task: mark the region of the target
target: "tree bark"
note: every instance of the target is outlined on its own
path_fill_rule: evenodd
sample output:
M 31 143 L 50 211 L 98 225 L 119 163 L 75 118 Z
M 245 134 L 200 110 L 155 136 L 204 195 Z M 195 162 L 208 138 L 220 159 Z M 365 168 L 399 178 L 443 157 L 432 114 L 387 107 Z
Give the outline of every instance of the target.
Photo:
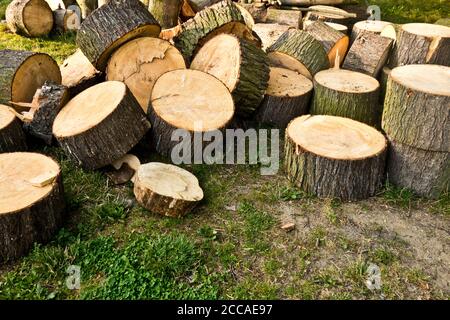
M 182 4 L 182 0 L 149 0 L 149 10 L 151 13 L 159 23 L 163 29 L 168 29 L 174 27 L 178 25 L 178 19 L 180 12 Z
M 386 95 L 387 85 L 388 80 L 391 70 L 386 66 L 384 67 L 383 67 L 381 72 L 379 76 L 380 88 L 380 102 L 383 106 L 384 104 L 385 99 Z
M 0 105 L 0 153 L 13 152 L 22 151 L 26 151 L 27 149 L 26 137 L 23 131 L 21 122 L 14 114 L 10 112 L 7 106 Z
M 366 33 L 370 33 L 378 35 L 382 32 L 385 27 L 389 25 L 393 25 L 392 23 L 384 21 L 372 20 L 364 20 L 355 24 L 353 27 L 351 35 L 351 43 L 353 43 L 359 35 L 362 32 Z
M 271 7 L 267 10 L 267 14 L 266 23 L 275 23 L 283 25 L 287 25 L 295 28 L 300 29 L 302 25 L 302 11 L 276 9 Z
M 192 9 L 196 12 L 198 12 L 217 3 L 221 1 L 222 0 L 187 0 L 187 1 Z
M 96 0 L 76 0 L 76 1 L 80 8 L 82 13 L 82 16 L 83 20 L 87 18 L 98 6 L 98 1 Z
M 53 14 L 51 9 L 45 0 L 15 0 L 8 5 L 5 13 L 7 24 L 9 28 L 12 32 L 31 37 L 39 37 L 47 35 L 50 33 L 53 27 Z M 26 18 L 34 18 L 32 22 Z M 25 15 L 25 11 L 27 11 L 27 16 Z

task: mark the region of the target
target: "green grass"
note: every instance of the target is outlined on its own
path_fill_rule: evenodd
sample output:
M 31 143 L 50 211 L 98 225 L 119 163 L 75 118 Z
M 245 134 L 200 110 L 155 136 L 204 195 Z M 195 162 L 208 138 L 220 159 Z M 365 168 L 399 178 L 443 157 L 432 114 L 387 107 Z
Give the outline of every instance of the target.
M 12 0 L 0 0 L 0 20 L 6 19 L 5 18 L 5 14 L 6 8 L 11 1 Z

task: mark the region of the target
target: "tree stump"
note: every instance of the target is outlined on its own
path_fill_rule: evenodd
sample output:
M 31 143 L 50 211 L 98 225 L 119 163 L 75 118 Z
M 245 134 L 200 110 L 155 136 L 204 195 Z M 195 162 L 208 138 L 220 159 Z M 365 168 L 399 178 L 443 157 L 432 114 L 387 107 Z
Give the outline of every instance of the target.
M 52 11 L 48 4 L 43 0 L 15 0 L 9 4 L 5 12 L 7 24 L 9 28 L 12 32 L 31 37 L 39 37 L 47 35 L 50 33 L 53 27 L 54 20 Z
M 392 140 L 417 148 L 431 151 L 450 152 L 450 67 L 434 65 L 410 65 L 392 69 L 388 82 L 383 115 L 383 129 Z
M 342 33 L 346 35 L 348 35 L 349 29 L 348 31 L 348 27 L 342 24 L 330 22 L 325 22 L 325 24 Z M 304 21 L 303 26 L 304 29 L 314 23 L 316 21 L 306 20 L 308 21 Z
M 57 63 L 47 54 L 33 52 L 10 50 L 0 50 L 0 103 L 7 104 L 11 101 L 14 102 L 31 102 L 36 90 L 42 86 L 46 80 L 61 84 L 61 75 Z
M 290 26 L 277 24 L 262 23 L 258 23 L 254 25 L 253 30 L 258 36 L 262 42 L 262 49 L 265 50 L 274 44 L 279 38 L 282 34 L 291 28 Z
M 269 59 L 272 66 L 281 67 L 289 69 L 297 72 L 312 80 L 315 74 L 324 69 L 328 69 L 330 65 L 328 59 L 327 54 L 320 42 L 316 40 L 313 36 L 306 32 L 298 30 L 290 29 L 283 34 L 271 47 L 267 49 Z
M 297 117 L 308 113 L 309 109 L 309 102 L 312 95 L 313 85 L 310 80 L 294 71 L 282 68 L 272 67 L 270 70 L 270 78 L 265 97 L 258 110 L 256 116 L 257 122 L 273 125 L 278 128 L 285 129 L 289 122 L 293 119 Z
M 246 40 L 238 38 L 229 34 L 221 34 L 208 41 L 198 52 L 192 61 L 190 68 L 208 73 L 214 76 L 223 82 L 231 92 L 236 108 L 236 113 L 242 116 L 247 117 L 254 113 L 264 97 L 268 84 L 270 72 L 266 53 Z
M 328 56 L 329 62 L 331 67 L 333 67 L 335 63 L 337 54 L 340 58 L 339 60 L 340 64 L 343 62 L 349 46 L 349 37 L 333 28 L 321 21 L 317 21 L 306 27 L 306 31 L 319 41 L 321 42 Z
M 44 243 L 50 240 L 62 224 L 65 210 L 63 187 L 60 167 L 54 160 L 41 154 L 16 152 L 0 154 L 0 190 L 2 190 L 0 198 L 0 263 L 14 260 L 26 254 L 36 242 Z
M 170 157 L 173 149 L 180 142 L 171 140 L 173 133 L 178 129 L 182 129 L 184 134 L 189 134 L 192 141 L 188 151 L 192 157 L 195 151 L 194 132 L 205 134 L 224 129 L 232 120 L 234 113 L 234 105 L 232 97 L 226 86 L 218 79 L 206 73 L 195 70 L 176 70 L 164 74 L 157 80 L 153 89 L 148 113 L 152 126 L 152 138 L 156 151 L 162 155 Z
M 87 89 L 75 97 L 60 111 L 53 124 L 53 134 L 68 156 L 79 165 L 86 169 L 95 169 L 103 167 L 122 157 L 138 143 L 149 129 L 150 125 L 138 103 L 124 83 L 116 81 L 107 81 Z
M 382 111 L 382 107 L 379 103 L 379 84 L 377 80 L 367 75 L 360 73 L 346 70 L 336 69 L 330 69 L 319 72 L 314 79 L 314 86 L 315 92 L 311 109 L 311 114 L 331 115 L 350 118 L 376 127 L 380 127 Z
M 91 63 L 100 71 L 105 71 L 108 60 L 114 51 L 123 44 L 135 38 L 145 36 L 158 37 L 161 29 L 158 23 L 140 1 L 136 0 L 112 0 L 96 10 L 84 20 L 78 33 L 76 40 L 77 44 Z
M 345 69 L 366 74 L 375 78 L 377 78 L 382 68 L 386 63 L 389 57 L 389 55 L 393 42 L 393 40 L 389 38 L 383 37 L 375 33 L 363 31 L 358 33 L 358 35 L 351 47 L 344 61 L 342 68 Z
M 450 66 L 450 27 L 421 23 L 404 24 L 401 28 L 398 42 L 393 53 L 392 61 L 390 65 L 392 67 L 414 64 L 433 64 Z
M 26 137 L 22 129 L 22 125 L 19 119 L 10 111 L 8 106 L 2 105 L 0 103 L 0 153 L 14 152 L 19 151 L 26 151 L 27 149 Z
M 368 33 L 376 34 L 377 35 L 381 34 L 381 33 L 386 26 L 393 25 L 391 22 L 375 20 L 362 20 L 364 21 L 357 22 L 353 27 L 351 35 L 351 43 L 353 43 L 361 32 Z
M 134 193 L 138 202 L 149 211 L 165 216 L 174 217 L 181 217 L 191 212 L 203 197 L 203 191 L 199 185 L 198 179 L 191 173 L 183 169 L 173 165 L 153 162 L 141 165 L 137 172 L 134 187 Z
M 359 200 L 373 196 L 379 191 L 384 179 L 385 163 L 387 148 L 387 142 L 384 136 L 374 128 L 350 119 L 330 116 L 313 116 L 307 115 L 295 119 L 289 124 L 286 130 L 285 147 L 285 168 L 289 179 L 304 191 L 322 197 L 339 198 L 343 200 Z
M 424 150 L 393 141 L 390 141 L 390 145 L 387 166 L 388 180 L 399 187 L 411 189 L 417 194 L 429 198 L 438 198 L 440 195 L 449 191 L 450 181 L 450 152 L 439 152 Z
M 185 69 L 186 67 L 184 59 L 180 52 L 168 42 L 157 38 L 143 37 L 133 40 L 120 47 L 112 56 L 108 64 L 107 71 L 107 80 L 115 80 L 124 82 L 136 98 L 144 112 L 147 112 L 152 90 L 155 82 L 159 76 L 166 72 L 178 69 Z
M 163 29 L 168 29 L 177 26 L 183 0 L 149 0 L 149 10 L 154 17 L 159 23 Z

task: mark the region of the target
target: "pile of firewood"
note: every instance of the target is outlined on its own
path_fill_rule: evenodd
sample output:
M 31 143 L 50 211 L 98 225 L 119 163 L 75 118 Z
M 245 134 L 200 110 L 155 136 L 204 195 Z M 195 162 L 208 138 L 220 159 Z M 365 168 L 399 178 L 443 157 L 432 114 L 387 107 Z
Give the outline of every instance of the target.
M 76 164 L 88 170 L 104 169 L 116 184 L 133 180 L 136 198 L 140 204 L 151 211 L 168 216 L 184 216 L 204 197 L 197 179 L 190 173 L 176 166 L 157 163 L 141 164 L 138 158 L 128 152 L 138 144 L 150 145 L 160 154 L 169 158 L 177 143 L 171 139 L 179 128 L 189 133 L 212 134 L 244 123 L 246 127 L 267 124 L 285 130 L 285 169 L 289 179 L 303 190 L 324 197 L 335 197 L 345 200 L 359 200 L 375 195 L 380 189 L 387 175 L 392 182 L 427 197 L 435 197 L 448 189 L 450 156 L 450 27 L 425 24 L 406 24 L 402 26 L 380 21 L 360 21 L 348 32 L 335 22 L 325 21 L 320 15 L 302 28 L 297 19 L 281 20 L 276 14 L 269 23 L 257 23 L 255 11 L 251 15 L 245 8 L 227 0 L 203 7 L 209 1 L 151 0 L 148 6 L 137 0 L 110 0 L 92 12 L 82 23 L 77 35 L 78 50 L 59 66 L 46 54 L 8 50 L 0 51 L 0 155 L 0 260 L 12 259 L 25 253 L 35 241 L 47 241 L 65 218 L 59 166 L 50 157 L 26 152 L 31 136 L 48 144 L 57 143 Z

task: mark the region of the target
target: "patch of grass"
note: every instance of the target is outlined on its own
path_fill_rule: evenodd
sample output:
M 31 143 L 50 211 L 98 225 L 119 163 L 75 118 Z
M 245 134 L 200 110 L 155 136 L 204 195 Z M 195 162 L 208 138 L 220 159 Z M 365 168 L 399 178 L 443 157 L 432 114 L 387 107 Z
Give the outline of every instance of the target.
M 388 182 L 387 181 L 384 191 L 382 195 L 385 200 L 390 204 L 406 209 L 411 208 L 417 198 L 413 191 L 404 188 L 400 188 Z
M 446 216 L 446 217 L 450 217 L 450 192 L 444 193 L 446 194 L 441 195 L 439 199 L 433 202 L 433 203 L 431 207 L 431 212 L 435 214 L 440 214 Z
M 12 0 L 0 0 L 0 20 L 4 20 L 5 18 L 5 12 L 8 5 L 11 1 Z
M 397 259 L 396 255 L 391 251 L 385 248 L 379 248 L 372 252 L 370 256 L 372 260 L 376 263 L 381 264 L 388 266 L 395 262 Z

